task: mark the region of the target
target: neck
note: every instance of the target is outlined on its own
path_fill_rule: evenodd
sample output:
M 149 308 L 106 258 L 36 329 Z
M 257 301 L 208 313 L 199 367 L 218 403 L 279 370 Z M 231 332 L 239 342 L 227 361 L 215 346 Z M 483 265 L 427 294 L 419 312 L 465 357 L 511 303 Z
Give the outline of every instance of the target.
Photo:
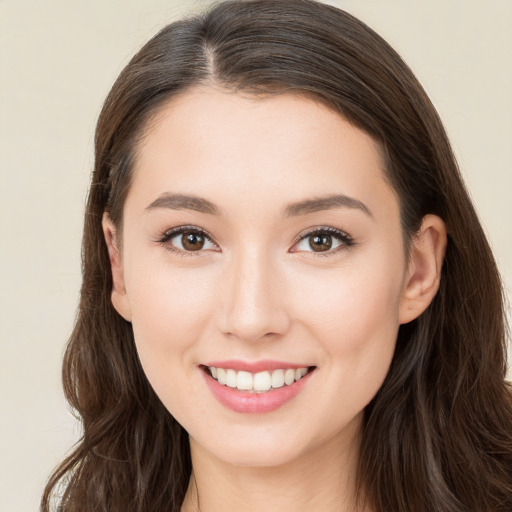
M 224 512 L 228 510 L 234 512 L 250 511 L 255 512 L 275 512 L 285 510 L 300 512 L 320 510 L 324 512 L 370 512 L 363 506 L 357 506 L 355 497 L 356 475 L 360 436 L 356 430 L 348 443 L 346 435 L 342 439 L 335 437 L 312 451 L 301 455 L 287 463 L 271 467 L 246 467 L 235 466 L 212 455 L 191 439 L 191 449 L 193 473 L 182 510 L 182 512 Z

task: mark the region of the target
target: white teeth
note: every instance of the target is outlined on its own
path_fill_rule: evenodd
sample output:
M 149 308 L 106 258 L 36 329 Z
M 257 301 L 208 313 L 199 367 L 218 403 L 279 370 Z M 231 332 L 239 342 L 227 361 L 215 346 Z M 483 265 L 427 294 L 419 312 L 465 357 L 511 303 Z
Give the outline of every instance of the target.
M 295 381 L 295 370 L 291 369 L 287 369 L 284 375 L 285 384 L 290 385 Z
M 285 382 L 284 375 L 284 370 L 275 370 L 272 374 L 272 388 L 279 388 L 283 386 Z
M 240 390 L 249 390 L 253 389 L 253 376 L 251 373 L 243 371 L 239 371 L 237 375 L 237 383 L 236 387 Z
M 271 389 L 272 379 L 268 371 L 263 372 L 259 372 L 254 375 L 254 382 L 253 386 L 255 391 L 267 391 Z
M 226 372 L 226 386 L 233 388 L 237 388 L 237 373 L 235 370 L 231 369 L 227 369 Z
M 217 379 L 220 384 L 225 385 L 226 385 L 226 372 L 224 369 L 220 368 L 218 368 L 217 371 Z
M 280 388 L 286 385 L 290 385 L 304 377 L 308 372 L 308 368 L 304 367 L 296 369 L 277 369 L 272 372 L 266 371 L 260 372 L 253 374 L 246 371 L 238 371 L 231 369 L 208 367 L 211 376 L 221 384 L 233 388 L 244 391 L 263 392 L 268 391 L 272 388 L 275 389 Z

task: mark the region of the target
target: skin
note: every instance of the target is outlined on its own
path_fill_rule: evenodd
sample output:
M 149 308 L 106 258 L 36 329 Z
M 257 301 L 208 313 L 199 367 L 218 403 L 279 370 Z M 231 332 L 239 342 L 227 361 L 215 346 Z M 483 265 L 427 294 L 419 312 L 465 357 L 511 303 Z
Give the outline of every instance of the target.
M 364 408 L 380 388 L 392 359 L 399 324 L 411 321 L 424 311 L 437 291 L 446 238 L 443 221 L 431 215 L 425 217 L 419 234 L 412 240 L 410 259 L 406 259 L 397 198 L 385 178 L 377 144 L 367 134 L 349 124 L 343 117 L 310 99 L 290 94 L 259 98 L 203 86 L 171 99 L 152 121 L 138 150 L 133 181 L 125 203 L 122 238 L 106 214 L 102 222 L 111 260 L 114 281 L 112 300 L 118 312 L 132 323 L 139 356 L 147 377 L 167 408 L 190 434 L 193 474 L 183 510 L 219 511 L 354 510 L 354 481 Z M 201 363 L 230 359 L 253 361 L 267 359 L 317 367 L 300 393 L 284 406 L 263 414 L 239 414 L 218 403 L 206 385 Z M 359 202 L 288 217 L 282 211 L 290 203 L 339 193 Z M 186 252 L 180 235 L 160 243 L 164 232 L 179 226 L 197 226 L 211 235 L 201 250 Z M 166 194 L 187 194 L 207 199 L 221 211 L 219 215 L 181 208 L 168 208 L 161 199 Z M 351 243 L 327 235 L 332 249 L 313 251 L 308 229 L 332 227 L 349 234 Z

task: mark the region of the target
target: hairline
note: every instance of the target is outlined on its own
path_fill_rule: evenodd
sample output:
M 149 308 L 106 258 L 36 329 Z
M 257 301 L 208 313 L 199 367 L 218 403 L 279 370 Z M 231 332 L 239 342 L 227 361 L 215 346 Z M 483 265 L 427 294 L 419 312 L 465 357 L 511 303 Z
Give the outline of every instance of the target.
M 140 152 L 155 126 L 164 114 L 170 104 L 191 93 L 211 90 L 240 96 L 244 98 L 257 101 L 277 96 L 290 95 L 314 102 L 320 107 L 325 108 L 338 115 L 352 126 L 362 131 L 374 141 L 381 162 L 382 176 L 399 204 L 402 237 L 405 257 L 409 260 L 412 235 L 406 231 L 403 220 L 402 207 L 402 201 L 390 178 L 391 174 L 389 154 L 387 150 L 385 142 L 379 140 L 365 128 L 356 124 L 345 115 L 339 105 L 314 92 L 293 87 L 274 85 L 264 90 L 253 91 L 248 87 L 229 86 L 211 75 L 204 79 L 201 79 L 178 90 L 164 98 L 147 109 L 139 126 L 134 131 L 131 138 L 126 143 L 130 164 L 124 172 L 129 175 L 125 187 L 126 191 L 120 213 L 120 218 L 115 225 L 116 231 L 115 236 L 120 251 L 122 251 L 123 243 L 124 208 L 133 183 L 133 178 Z

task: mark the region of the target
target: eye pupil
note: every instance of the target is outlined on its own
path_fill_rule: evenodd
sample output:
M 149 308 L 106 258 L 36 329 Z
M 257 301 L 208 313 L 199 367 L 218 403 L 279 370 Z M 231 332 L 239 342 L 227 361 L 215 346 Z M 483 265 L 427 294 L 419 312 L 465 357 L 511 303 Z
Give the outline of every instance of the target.
M 310 246 L 312 250 L 316 252 L 320 252 L 329 250 L 332 246 L 332 236 L 326 235 L 315 235 L 310 238 Z
M 205 242 L 205 238 L 201 234 L 190 232 L 184 232 L 182 236 L 182 244 L 185 249 L 193 251 L 199 250 L 203 247 Z

